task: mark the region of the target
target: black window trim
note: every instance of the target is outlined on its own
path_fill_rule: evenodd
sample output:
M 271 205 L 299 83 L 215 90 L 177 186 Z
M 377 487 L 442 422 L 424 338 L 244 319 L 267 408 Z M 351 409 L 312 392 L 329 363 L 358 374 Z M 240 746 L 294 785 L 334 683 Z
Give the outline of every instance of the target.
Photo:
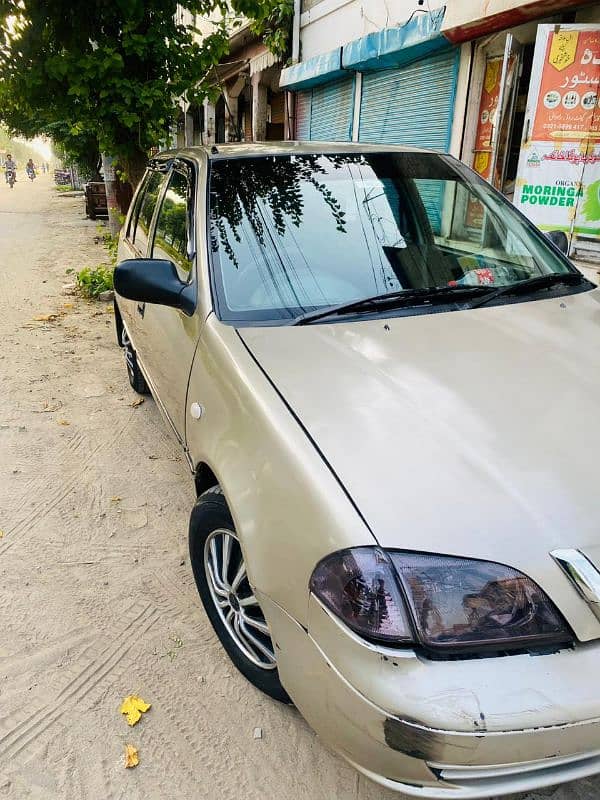
M 189 235 L 189 248 L 188 257 L 192 265 L 187 279 L 181 279 L 189 285 L 197 285 L 197 258 L 196 235 L 196 221 L 195 217 L 196 209 L 196 166 L 193 161 L 177 157 L 169 162 L 169 168 L 158 198 L 149 230 L 147 257 L 151 258 L 154 249 L 156 230 L 158 220 L 166 192 L 170 183 L 173 173 L 177 171 L 187 179 L 189 187 L 187 220 Z M 180 271 L 177 264 L 175 264 L 179 275 Z
M 125 238 L 129 244 L 133 245 L 134 241 L 132 237 L 137 227 L 137 222 L 139 217 L 139 213 L 147 188 L 152 169 L 148 166 L 141 180 L 139 188 L 135 195 L 130 207 L 126 223 Z

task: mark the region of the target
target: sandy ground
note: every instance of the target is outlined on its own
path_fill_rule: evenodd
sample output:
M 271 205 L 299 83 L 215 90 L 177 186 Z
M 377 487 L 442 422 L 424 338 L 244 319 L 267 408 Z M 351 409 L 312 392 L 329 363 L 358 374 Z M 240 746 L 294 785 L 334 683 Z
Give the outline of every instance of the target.
M 65 271 L 103 260 L 103 250 L 92 242 L 97 226 L 83 218 L 83 200 L 59 196 L 43 176 L 33 185 L 20 181 L 12 191 L 0 181 L 0 541 L 0 799 L 5 800 L 203 800 L 338 800 L 392 800 L 399 797 L 369 783 L 323 746 L 296 711 L 263 697 L 238 675 L 222 651 L 200 607 L 187 559 L 187 519 L 195 495 L 188 470 L 151 400 L 135 408 L 120 351 L 114 344 L 113 318 L 106 306 L 64 294 L 63 285 L 73 279 Z M 130 729 L 119 712 L 119 703 L 128 693 L 138 693 L 153 706 L 136 727 Z M 586 781 L 543 793 L 558 800 L 579 800 L 600 795 L 600 781 Z M 124 769 L 124 744 L 139 747 L 140 765 L 135 769 Z M 35 321 L 35 316 L 59 314 L 53 321 Z M 262 738 L 254 738 L 254 728 L 262 728 Z

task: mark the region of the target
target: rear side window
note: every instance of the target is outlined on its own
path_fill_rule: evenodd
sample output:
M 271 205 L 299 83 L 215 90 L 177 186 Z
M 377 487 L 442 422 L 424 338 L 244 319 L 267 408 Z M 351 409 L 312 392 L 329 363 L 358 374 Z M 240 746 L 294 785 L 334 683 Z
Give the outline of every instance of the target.
M 137 213 L 137 217 L 133 220 L 134 226 L 130 237 L 138 249 L 145 255 L 147 247 L 149 230 L 159 194 L 161 186 L 165 178 L 165 174 L 158 172 L 151 172 L 142 194 Z
M 191 270 L 192 263 L 189 257 L 191 252 L 189 231 L 190 219 L 189 207 L 190 185 L 188 178 L 177 170 L 173 170 L 157 219 L 152 254 L 152 258 L 165 258 L 171 260 L 177 267 L 183 279 L 188 279 Z

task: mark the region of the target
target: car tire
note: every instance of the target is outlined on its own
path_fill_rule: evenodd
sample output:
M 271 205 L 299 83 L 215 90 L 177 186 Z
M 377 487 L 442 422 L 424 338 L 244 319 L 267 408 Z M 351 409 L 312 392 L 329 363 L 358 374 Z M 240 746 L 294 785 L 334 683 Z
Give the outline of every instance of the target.
M 137 354 L 130 341 L 124 326 L 121 333 L 121 339 L 124 352 L 127 371 L 130 385 L 137 394 L 144 395 L 149 395 L 150 391 L 146 381 L 140 369 L 137 358 Z
M 280 682 L 276 664 L 275 650 L 268 632 L 268 626 L 245 573 L 244 558 L 231 514 L 221 489 L 217 486 L 202 494 L 196 502 L 191 515 L 189 529 L 189 547 L 191 564 L 198 591 L 206 613 L 223 647 L 238 670 L 260 691 L 281 702 L 291 704 L 290 698 Z

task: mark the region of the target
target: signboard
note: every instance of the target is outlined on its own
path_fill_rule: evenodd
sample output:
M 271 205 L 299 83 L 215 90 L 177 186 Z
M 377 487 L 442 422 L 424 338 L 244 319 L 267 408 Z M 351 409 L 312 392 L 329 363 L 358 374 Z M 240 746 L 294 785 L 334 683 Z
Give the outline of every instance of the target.
M 598 97 L 598 85 L 600 81 L 600 30 L 591 32 L 584 31 L 560 30 L 547 36 L 546 53 L 543 66 L 539 96 L 531 137 L 535 141 L 578 141 L 599 135 L 600 130 L 600 115 L 595 114 Z
M 503 56 L 487 58 L 482 87 L 477 128 L 474 149 L 473 168 L 484 178 L 489 180 L 491 171 L 492 157 L 492 140 L 498 109 L 498 102 L 500 94 L 501 76 Z
M 521 44 L 509 33 L 504 38 L 504 55 L 498 55 L 493 52 L 486 56 L 481 91 L 473 152 L 473 168 L 485 179 L 498 188 L 502 188 L 509 145 L 510 131 L 510 123 L 518 79 L 518 68 L 521 49 Z M 480 229 L 483 221 L 483 207 L 477 199 L 471 198 L 467 204 L 465 222 L 466 226 Z
M 544 231 L 559 230 L 566 233 L 570 241 L 577 236 L 600 240 L 600 112 L 598 105 L 600 78 L 600 25 L 566 25 L 556 30 L 555 26 L 543 25 L 538 29 L 527 110 L 531 135 L 522 146 L 515 197 L 515 204 Z

